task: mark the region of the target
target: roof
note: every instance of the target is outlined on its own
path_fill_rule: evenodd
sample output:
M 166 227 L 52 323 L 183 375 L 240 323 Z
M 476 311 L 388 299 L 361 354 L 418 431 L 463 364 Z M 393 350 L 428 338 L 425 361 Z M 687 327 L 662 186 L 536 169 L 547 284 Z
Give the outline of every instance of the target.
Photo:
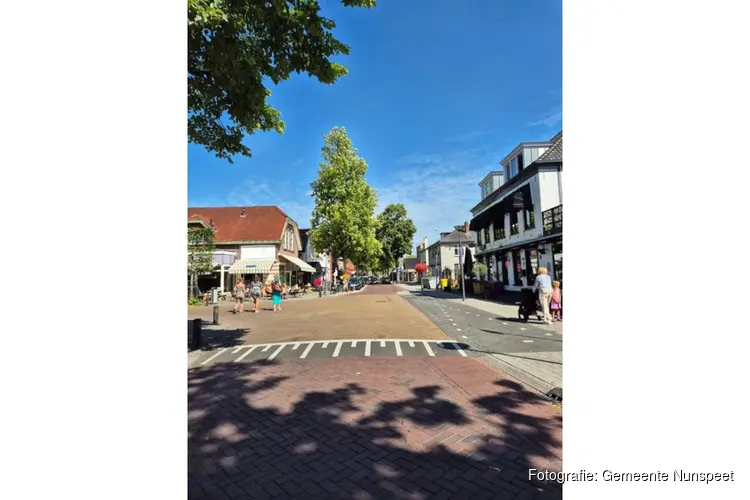
M 427 247 L 430 248 L 438 244 L 457 244 L 459 241 L 459 232 L 455 230 L 440 238 L 440 240 Z M 470 231 L 467 233 L 460 232 L 460 239 L 461 243 L 467 243 L 470 241 L 475 241 L 475 231 Z
M 523 149 L 529 147 L 550 147 L 552 141 L 547 142 L 522 142 L 519 144 L 498 163 L 501 165 L 503 165 L 519 153 Z
M 563 145 L 562 130 L 556 136 L 551 139 L 552 144 L 548 150 L 536 160 L 536 162 L 543 163 L 557 163 L 563 161 Z
M 211 207 L 188 208 L 188 220 L 203 220 L 207 225 L 212 218 L 215 229 L 215 243 L 266 241 L 277 241 L 281 240 L 284 227 L 289 217 L 280 209 L 276 206 L 254 206 L 256 207 Z M 241 217 L 241 210 L 245 209 L 245 217 Z
M 418 262 L 419 262 L 419 259 L 415 257 L 406 257 L 408 258 L 404 258 L 402 263 L 405 270 L 413 270 Z

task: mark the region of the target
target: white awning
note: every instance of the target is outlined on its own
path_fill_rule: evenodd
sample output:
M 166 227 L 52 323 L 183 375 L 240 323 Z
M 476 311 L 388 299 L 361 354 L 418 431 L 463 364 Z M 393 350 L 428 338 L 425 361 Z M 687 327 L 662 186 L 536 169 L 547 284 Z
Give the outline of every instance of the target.
M 316 272 L 314 268 L 302 260 L 298 258 L 282 254 L 279 254 L 279 256 L 298 267 L 301 271 L 306 272 L 314 273 Z
M 266 274 L 274 272 L 278 274 L 278 264 L 272 259 L 242 259 L 235 262 L 229 269 L 229 274 Z

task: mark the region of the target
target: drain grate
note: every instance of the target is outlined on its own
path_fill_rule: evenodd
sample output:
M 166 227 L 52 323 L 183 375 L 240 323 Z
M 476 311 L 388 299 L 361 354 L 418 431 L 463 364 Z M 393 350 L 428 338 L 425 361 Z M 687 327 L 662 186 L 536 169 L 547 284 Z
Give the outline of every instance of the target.
M 562 403 L 562 388 L 556 387 L 549 391 L 546 395 L 550 398 L 557 402 Z

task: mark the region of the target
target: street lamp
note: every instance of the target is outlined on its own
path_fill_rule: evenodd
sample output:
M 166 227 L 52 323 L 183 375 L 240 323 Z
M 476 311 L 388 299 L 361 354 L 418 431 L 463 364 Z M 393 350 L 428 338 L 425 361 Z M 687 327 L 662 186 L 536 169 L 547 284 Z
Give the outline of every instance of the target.
M 465 222 L 464 225 L 457 225 L 453 228 L 458 232 L 459 238 L 458 245 L 459 243 L 459 271 L 461 276 L 462 301 L 465 301 L 465 279 L 463 269 L 462 256 L 463 250 L 461 246 L 461 233 L 467 231 L 468 222 Z

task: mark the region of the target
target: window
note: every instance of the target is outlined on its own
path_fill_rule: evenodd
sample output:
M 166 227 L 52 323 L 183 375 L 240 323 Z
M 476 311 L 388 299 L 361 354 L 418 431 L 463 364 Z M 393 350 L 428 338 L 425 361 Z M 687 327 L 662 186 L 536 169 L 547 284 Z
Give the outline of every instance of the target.
M 535 222 L 534 211 L 532 210 L 524 210 L 524 217 L 525 229 L 531 229 L 535 227 Z
M 505 238 L 505 236 L 504 217 L 503 220 L 494 222 L 493 224 L 494 240 L 499 240 Z
M 490 242 L 490 230 L 489 226 L 484 229 L 484 239 L 486 244 L 489 244 Z
M 518 212 L 514 211 L 510 213 L 511 235 L 515 235 L 519 234 Z
M 479 229 L 476 234 L 477 236 L 477 243 L 478 245 L 482 245 L 482 233 Z
M 454 245 L 454 256 L 458 256 L 459 254 L 459 247 L 458 245 Z
M 517 157 L 515 157 L 511 160 L 510 165 L 510 178 L 515 177 L 518 173 L 518 161 Z
M 519 174 L 524 168 L 523 157 L 523 152 L 522 152 L 515 158 L 517 158 L 518 170 Z

